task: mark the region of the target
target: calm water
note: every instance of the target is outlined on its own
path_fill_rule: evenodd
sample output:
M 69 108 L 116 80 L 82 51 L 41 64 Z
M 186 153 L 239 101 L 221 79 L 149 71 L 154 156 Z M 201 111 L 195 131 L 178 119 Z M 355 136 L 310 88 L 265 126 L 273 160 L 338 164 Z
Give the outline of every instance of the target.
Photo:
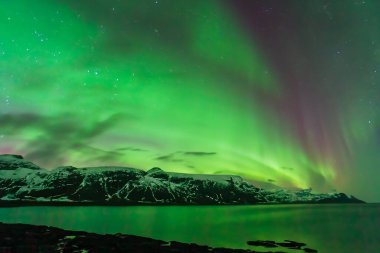
M 0 208 L 0 222 L 23 223 L 55 226 L 66 229 L 103 233 L 122 233 L 131 234 L 166 240 L 172 240 L 217 246 L 240 248 L 251 248 L 245 244 L 247 240 L 273 240 L 280 241 L 288 239 L 306 243 L 311 248 L 317 249 L 323 253 L 359 253 L 363 252 L 380 253 L 380 204 L 354 205 L 287 205 L 265 206 L 226 206 L 218 207 L 212 206 L 172 207 L 30 207 Z

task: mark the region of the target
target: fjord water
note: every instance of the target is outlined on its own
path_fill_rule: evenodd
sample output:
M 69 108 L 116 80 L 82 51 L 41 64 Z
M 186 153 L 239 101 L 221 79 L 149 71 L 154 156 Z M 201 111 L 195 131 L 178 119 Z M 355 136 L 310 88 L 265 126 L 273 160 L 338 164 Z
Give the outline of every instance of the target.
M 380 252 L 380 204 L 331 204 L 327 205 L 281 205 L 259 206 L 147 206 L 112 207 L 97 206 L 89 207 L 22 207 L 0 208 L 0 221 L 8 223 L 19 223 L 54 226 L 70 230 L 76 230 L 106 234 L 124 233 L 171 241 L 192 242 L 203 245 L 253 249 L 266 251 L 262 248 L 252 248 L 245 243 L 249 240 L 269 240 L 282 241 L 287 239 L 306 243 L 308 247 L 316 249 L 323 253 L 339 253 Z

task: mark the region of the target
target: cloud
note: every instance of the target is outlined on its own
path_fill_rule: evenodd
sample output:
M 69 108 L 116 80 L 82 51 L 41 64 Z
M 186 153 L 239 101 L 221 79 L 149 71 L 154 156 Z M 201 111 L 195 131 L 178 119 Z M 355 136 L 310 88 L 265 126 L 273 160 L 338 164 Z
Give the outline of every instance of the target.
M 185 155 L 198 156 L 204 156 L 215 155 L 218 153 L 214 152 L 202 152 L 197 151 L 193 152 L 183 152 L 181 153 Z
M 155 160 L 159 160 L 169 162 L 182 162 L 185 160 L 177 158 L 176 159 L 176 155 L 179 153 L 177 152 L 175 153 L 174 153 L 166 155 L 160 156 L 155 158 Z
M 92 120 L 86 119 L 86 121 L 77 116 L 70 114 L 63 114 L 52 116 L 47 116 L 31 113 L 26 113 L 22 114 L 4 114 L 0 115 L 0 132 L 17 138 L 25 142 L 22 150 L 25 150 L 25 158 L 48 165 L 62 165 L 67 159 L 67 154 L 74 151 L 82 155 L 84 159 L 93 159 L 103 161 L 114 160 L 123 154 L 113 151 L 107 151 L 91 147 L 90 144 L 93 139 L 105 133 L 120 122 L 129 116 L 121 114 L 115 114 L 101 120 Z
M 218 154 L 215 152 L 210 152 L 194 151 L 178 151 L 176 152 L 160 156 L 155 158 L 155 160 L 159 160 L 169 162 L 184 162 L 186 161 L 186 157 L 184 156 L 196 156 L 200 157 L 214 155 Z
M 133 147 L 126 147 L 124 148 L 118 148 L 114 150 L 117 151 L 127 151 L 142 152 L 146 152 L 149 150 Z
M 25 113 L 23 114 L 16 114 L 18 115 L 10 114 L 4 114 L 0 115 L 0 128 L 3 133 L 11 134 L 21 129 L 21 128 L 30 127 L 34 127 L 40 123 L 43 119 L 39 115 L 30 113 Z

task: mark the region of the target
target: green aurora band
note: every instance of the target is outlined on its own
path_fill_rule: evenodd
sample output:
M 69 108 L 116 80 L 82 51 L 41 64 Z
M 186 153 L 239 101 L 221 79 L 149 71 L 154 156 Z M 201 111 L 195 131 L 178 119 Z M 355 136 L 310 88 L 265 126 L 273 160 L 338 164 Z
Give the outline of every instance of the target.
M 373 151 L 364 152 L 379 146 L 374 141 L 379 113 L 368 115 L 367 105 L 362 105 L 358 99 L 374 93 L 353 88 L 348 92 L 342 92 L 339 100 L 325 107 L 323 103 L 308 104 L 308 96 L 298 98 L 298 111 L 283 106 L 294 89 L 289 87 L 261 39 L 245 26 L 231 3 L 220 1 L 116 1 L 53 1 L 5 0 L 0 3 L 0 138 L 0 153 L 19 153 L 40 165 L 52 168 L 61 165 L 88 166 L 121 165 L 147 169 L 157 166 L 165 170 L 190 173 L 237 174 L 253 182 L 264 182 L 289 187 L 312 187 L 318 190 L 330 190 L 335 188 L 372 199 L 380 197 L 362 189 L 353 184 L 360 173 L 358 166 L 373 167 L 380 164 Z M 321 97 L 341 90 L 327 89 L 328 85 L 342 81 L 338 76 L 348 72 L 341 58 L 330 58 L 330 62 L 336 69 L 325 66 L 316 72 L 330 74 L 324 84 L 317 84 L 327 77 L 316 73 L 314 84 Z M 301 39 L 309 36 L 307 18 L 315 6 L 322 7 L 318 2 L 289 1 L 292 10 L 305 19 L 305 29 L 299 35 Z M 365 16 L 376 17 L 367 10 L 356 13 L 356 2 L 352 1 L 343 11 L 341 22 L 345 21 L 346 15 L 359 22 Z M 300 59 L 301 51 L 285 40 L 282 44 L 288 56 Z M 292 59 L 291 68 L 299 70 L 299 76 L 306 75 L 311 65 L 302 65 L 303 60 Z M 348 36 L 356 35 L 366 37 L 371 31 L 361 31 L 359 26 L 344 29 Z M 303 117 L 304 133 L 300 139 L 300 124 L 291 114 Z M 346 81 L 352 83 L 364 80 L 364 70 L 360 70 L 357 78 Z M 337 1 L 328 6 L 331 16 L 341 4 Z M 360 181 L 362 186 L 375 170 L 368 170 Z M 380 38 L 379 31 L 373 31 L 376 41 Z M 311 89 L 301 88 L 297 89 L 299 93 Z M 324 36 L 332 35 L 333 31 L 326 31 Z M 311 94 L 312 99 L 318 99 L 317 95 Z M 373 25 L 377 19 L 368 21 Z M 302 8 L 296 4 L 302 2 Z M 364 48 L 365 44 L 356 47 Z

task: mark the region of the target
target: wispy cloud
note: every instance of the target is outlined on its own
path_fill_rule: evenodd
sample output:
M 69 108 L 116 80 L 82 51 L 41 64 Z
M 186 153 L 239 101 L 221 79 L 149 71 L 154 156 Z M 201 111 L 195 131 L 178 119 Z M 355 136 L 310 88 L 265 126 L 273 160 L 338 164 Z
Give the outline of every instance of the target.
M 63 114 L 55 116 L 46 116 L 38 114 L 28 113 L 22 114 L 4 114 L 0 115 L 0 132 L 6 135 L 23 138 L 25 142 L 23 150 L 27 150 L 25 157 L 34 161 L 39 161 L 46 165 L 53 164 L 63 164 L 67 158 L 66 156 L 68 151 L 76 151 L 86 156 L 86 160 L 91 159 L 106 161 L 117 159 L 121 154 L 116 151 L 108 151 L 91 147 L 90 143 L 95 138 L 105 133 L 128 116 L 120 114 L 116 114 L 102 120 L 96 120 L 84 122 L 78 117 L 70 114 Z
M 186 152 L 182 152 L 182 154 L 186 155 L 195 156 L 204 156 L 215 155 L 218 153 L 214 152 L 205 152 L 195 151 L 189 152 L 190 151 Z
M 214 152 L 210 152 L 196 151 L 178 151 L 176 152 L 160 156 L 155 158 L 155 160 L 159 160 L 169 162 L 186 162 L 187 157 L 192 156 L 196 156 L 200 157 L 216 155 L 218 153 Z

